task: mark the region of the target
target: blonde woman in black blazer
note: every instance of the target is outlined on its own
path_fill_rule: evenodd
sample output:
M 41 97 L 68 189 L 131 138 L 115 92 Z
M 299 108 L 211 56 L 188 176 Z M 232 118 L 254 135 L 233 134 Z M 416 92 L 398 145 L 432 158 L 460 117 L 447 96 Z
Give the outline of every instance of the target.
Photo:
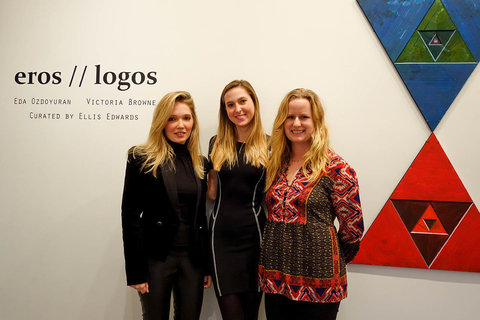
M 144 320 L 168 319 L 170 310 L 170 296 L 173 291 L 176 319 L 199 319 L 204 288 L 210 286 L 211 278 L 208 274 L 206 245 L 207 237 L 205 209 L 206 180 L 205 169 L 205 158 L 200 154 L 198 126 L 193 100 L 187 91 L 170 92 L 162 98 L 155 110 L 147 143 L 129 149 L 122 205 L 122 221 L 127 284 L 139 292 Z

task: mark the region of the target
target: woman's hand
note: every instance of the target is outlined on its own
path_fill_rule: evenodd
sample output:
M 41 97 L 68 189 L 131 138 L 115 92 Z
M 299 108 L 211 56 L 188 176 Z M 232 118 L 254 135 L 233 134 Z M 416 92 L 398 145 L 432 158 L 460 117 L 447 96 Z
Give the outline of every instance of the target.
M 149 293 L 148 283 L 147 282 L 139 284 L 131 285 L 129 286 L 136 290 L 140 293 L 142 294 Z
M 208 276 L 204 276 L 204 287 L 205 289 L 210 287 L 211 286 L 212 278 L 209 274 Z

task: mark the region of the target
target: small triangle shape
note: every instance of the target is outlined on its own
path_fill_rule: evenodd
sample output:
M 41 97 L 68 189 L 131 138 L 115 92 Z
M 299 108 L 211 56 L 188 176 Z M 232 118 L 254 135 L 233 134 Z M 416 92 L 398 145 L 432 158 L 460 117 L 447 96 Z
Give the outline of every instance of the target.
M 431 231 L 433 226 L 438 220 L 432 219 L 423 219 L 423 220 L 429 231 Z
M 439 38 L 438 37 L 436 33 L 433 38 L 430 40 L 429 45 L 441 45 L 443 44 Z
M 279 288 L 282 284 L 281 280 L 273 280 L 273 282 L 276 288 Z
M 442 224 L 434 210 L 430 204 L 412 231 L 412 233 L 433 234 L 437 234 L 448 235 L 445 230 Z

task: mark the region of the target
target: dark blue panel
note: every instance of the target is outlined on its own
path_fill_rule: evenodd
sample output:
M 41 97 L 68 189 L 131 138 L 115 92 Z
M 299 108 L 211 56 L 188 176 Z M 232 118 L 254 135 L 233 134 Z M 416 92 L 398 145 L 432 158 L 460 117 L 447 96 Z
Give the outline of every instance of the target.
M 388 1 L 382 0 L 357 0 L 365 15 L 369 21 L 388 54 L 393 63 L 396 60 L 431 6 L 434 0 L 392 0 Z
M 456 25 L 465 42 L 474 56 L 477 63 L 480 59 L 480 0 L 443 0 L 443 2 L 452 19 Z
M 403 64 L 395 64 L 395 66 L 432 131 L 434 131 L 436 127 L 474 69 L 478 63 L 453 64 L 449 63 L 411 64 L 405 63 Z

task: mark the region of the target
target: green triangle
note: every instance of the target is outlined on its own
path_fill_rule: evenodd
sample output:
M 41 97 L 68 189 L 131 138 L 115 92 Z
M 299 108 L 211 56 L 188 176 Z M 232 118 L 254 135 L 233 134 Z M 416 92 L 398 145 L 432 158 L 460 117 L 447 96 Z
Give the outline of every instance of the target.
M 432 56 L 427 48 L 424 43 L 418 32 L 415 32 L 412 36 L 402 52 L 399 56 L 395 62 L 397 63 L 408 62 L 434 62 Z
M 420 62 L 424 63 L 439 62 L 445 63 L 470 62 L 477 62 L 463 39 L 441 0 L 435 0 L 427 13 L 401 53 L 395 62 L 398 63 L 416 63 Z M 434 44 L 430 41 L 436 36 L 441 44 Z
M 457 29 L 449 14 L 441 1 L 442 0 L 435 0 L 430 9 L 427 13 L 417 29 L 418 30 L 424 31 L 430 30 L 434 31 L 441 30 L 455 30 Z
M 459 32 L 455 32 L 448 43 L 443 51 L 437 59 L 437 62 L 476 62 L 476 61 L 471 52 L 464 41 Z

